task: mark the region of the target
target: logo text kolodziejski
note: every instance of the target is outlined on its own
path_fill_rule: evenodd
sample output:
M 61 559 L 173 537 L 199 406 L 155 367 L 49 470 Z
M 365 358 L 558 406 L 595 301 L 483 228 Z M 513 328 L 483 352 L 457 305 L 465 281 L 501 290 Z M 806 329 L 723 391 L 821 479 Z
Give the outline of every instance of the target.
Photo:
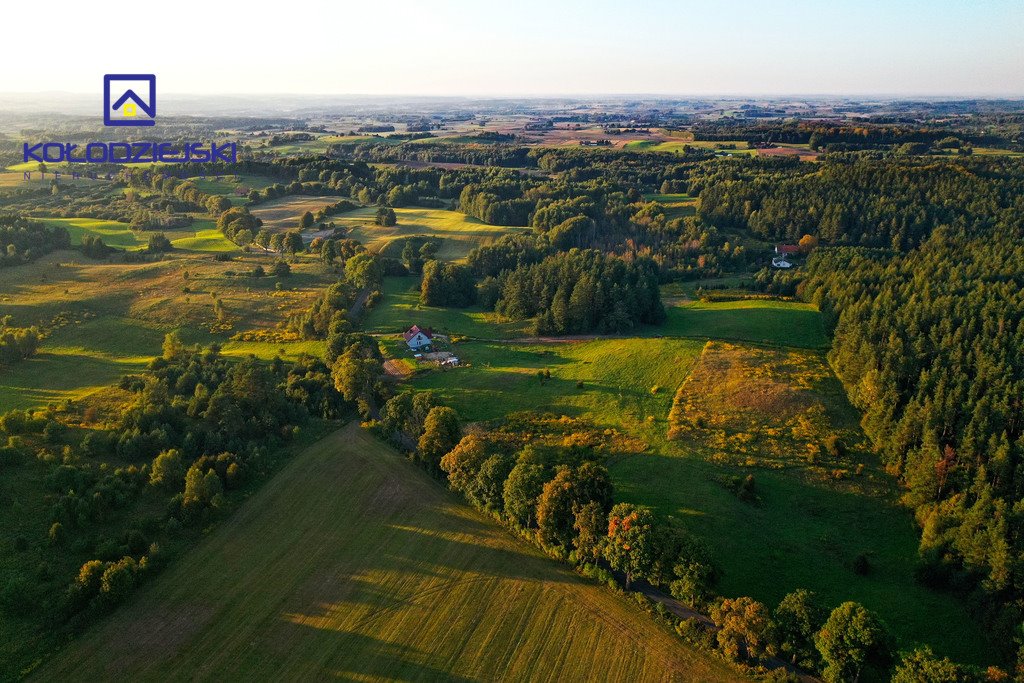
M 92 142 L 83 146 L 73 143 L 48 142 L 31 145 L 23 142 L 23 162 L 31 161 L 53 163 L 153 163 L 218 162 L 235 163 L 237 158 L 236 142 L 222 144 L 195 142 L 183 143 L 161 142 Z
M 195 142 L 178 143 L 154 141 L 135 142 L 91 142 L 84 145 L 67 142 L 23 143 L 23 161 L 55 163 L 199 163 L 218 162 L 235 163 L 237 159 L 236 142 L 222 144 Z M 151 126 L 155 124 L 156 109 L 155 74 L 109 74 L 104 77 L 104 125 L 109 126 Z M 140 84 L 146 87 L 139 91 L 145 93 L 145 98 L 134 91 Z M 146 115 L 139 117 L 139 110 Z

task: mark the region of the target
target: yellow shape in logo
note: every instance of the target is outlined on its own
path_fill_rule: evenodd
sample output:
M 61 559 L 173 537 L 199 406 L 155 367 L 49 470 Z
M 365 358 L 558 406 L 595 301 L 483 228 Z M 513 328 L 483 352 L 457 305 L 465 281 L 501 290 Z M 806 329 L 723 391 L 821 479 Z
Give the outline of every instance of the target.
M 137 113 L 136 106 L 134 103 L 125 103 L 122 108 L 122 115 L 125 117 L 135 117 Z

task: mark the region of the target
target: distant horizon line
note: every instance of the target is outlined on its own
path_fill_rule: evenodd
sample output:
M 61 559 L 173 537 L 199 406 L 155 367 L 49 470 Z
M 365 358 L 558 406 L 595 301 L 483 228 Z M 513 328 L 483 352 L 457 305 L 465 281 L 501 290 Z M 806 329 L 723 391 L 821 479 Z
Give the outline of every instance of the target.
M 311 98 L 405 98 L 424 99 L 428 98 L 451 99 L 581 99 L 608 98 L 699 99 L 703 98 L 728 99 L 771 98 L 831 99 L 844 98 L 988 100 L 1024 99 L 1024 92 L 988 93 L 918 93 L 871 91 L 827 92 L 705 92 L 649 92 L 521 93 L 349 93 L 303 92 L 246 92 L 214 93 L 172 91 L 160 94 L 160 98 L 177 97 L 231 98 L 288 97 Z M 93 98 L 101 95 L 93 92 L 62 90 L 44 90 L 40 91 L 0 91 L 0 97 L 79 96 Z

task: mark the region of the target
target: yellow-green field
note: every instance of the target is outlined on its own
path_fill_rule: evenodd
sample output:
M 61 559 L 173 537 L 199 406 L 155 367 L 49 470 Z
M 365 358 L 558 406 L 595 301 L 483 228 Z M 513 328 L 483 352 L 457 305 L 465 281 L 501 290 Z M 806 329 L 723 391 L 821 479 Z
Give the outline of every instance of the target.
M 197 547 L 146 586 L 132 602 L 86 633 L 36 672 L 35 679 L 73 681 L 123 679 L 135 681 L 204 678 L 220 680 L 510 680 L 739 681 L 738 675 L 691 649 L 625 599 L 577 577 L 458 502 L 422 472 L 353 424 L 308 448 Z
M 633 151 L 669 152 L 682 153 L 685 147 L 713 150 L 731 155 L 739 155 L 752 156 L 756 154 L 756 149 L 748 149 L 746 141 L 697 141 L 671 140 L 667 141 L 643 140 L 637 140 L 626 143 L 624 148 Z
M 707 439 L 667 440 L 673 397 L 699 361 L 705 342 L 695 339 L 635 338 L 537 344 L 470 341 L 452 347 L 465 366 L 445 371 L 433 370 L 412 377 L 412 386 L 433 390 L 467 421 L 496 420 L 514 411 L 550 412 L 591 423 L 600 443 L 625 439 L 629 447 L 613 449 L 609 465 L 619 500 L 648 505 L 681 521 L 709 542 L 724 573 L 718 590 L 725 596 L 749 595 L 774 606 L 786 593 L 801 587 L 814 590 L 833 606 L 850 599 L 861 602 L 884 617 L 901 648 L 922 642 L 957 660 L 991 664 L 992 649 L 978 625 L 965 616 L 965 607 L 955 596 L 925 588 L 913 578 L 917 560 L 917 530 L 910 512 L 898 505 L 895 482 L 879 468 L 876 455 L 865 453 L 857 415 L 827 368 L 822 350 L 792 352 L 813 363 L 812 382 L 802 375 L 787 379 L 787 365 L 760 369 L 773 379 L 774 389 L 800 406 L 821 404 L 823 415 L 811 421 L 808 438 L 815 439 L 836 430 L 848 454 L 840 459 L 819 458 L 814 472 L 808 472 L 806 438 L 799 453 L 761 457 L 754 447 L 724 452 Z M 742 410 L 762 389 L 754 375 L 734 391 L 712 385 L 723 379 L 704 372 L 689 386 L 688 395 L 697 396 L 720 389 L 715 410 L 725 411 L 727 437 L 745 424 Z M 757 503 L 741 501 L 727 487 L 728 481 L 749 474 L 755 476 Z M 737 345 L 751 362 L 769 363 L 780 350 Z M 853 560 L 864 553 L 873 569 L 864 577 L 853 572 Z M 778 330 L 791 323 L 784 308 L 774 307 Z M 780 431 L 775 437 L 780 448 L 797 441 Z M 541 382 L 536 372 L 550 369 L 551 379 Z M 831 475 L 833 469 L 845 470 L 838 480 Z M 858 475 L 856 463 L 868 464 Z M 935 622 L 948 625 L 936 633 Z
M 315 154 L 325 154 L 331 144 L 339 142 L 346 142 L 370 139 L 369 136 L 351 136 L 323 135 L 314 140 L 308 141 L 297 141 L 275 146 L 267 147 L 266 150 L 278 155 Z
M 695 215 L 698 203 L 698 199 L 687 194 L 677 193 L 675 194 L 653 194 L 644 196 L 645 200 L 658 202 L 664 206 L 666 215 L 669 219 Z
M 440 243 L 438 258 L 445 260 L 461 260 L 475 247 L 493 242 L 502 235 L 511 232 L 526 230 L 525 228 L 514 228 L 489 225 L 459 212 L 437 209 L 413 208 L 396 208 L 397 225 L 388 227 L 379 226 L 374 223 L 376 207 L 365 207 L 331 218 L 335 223 L 350 229 L 349 236 L 360 241 L 368 248 L 375 251 L 382 251 L 392 241 L 406 237 L 423 236 L 437 238 Z
M 144 247 L 147 241 L 145 233 L 131 231 L 127 223 L 109 220 L 86 218 L 46 218 L 41 221 L 49 225 L 61 225 L 68 230 L 73 245 L 80 245 L 84 236 L 89 235 L 101 238 L 109 246 L 132 250 Z
M 144 248 L 147 244 L 150 235 L 159 231 L 132 231 L 126 223 L 109 220 L 86 218 L 45 218 L 41 221 L 49 225 L 61 225 L 68 230 L 73 245 L 80 245 L 84 236 L 89 235 L 101 238 L 106 245 L 131 251 Z M 225 238 L 212 221 L 207 219 L 198 219 L 189 227 L 163 231 L 175 248 L 192 251 L 215 252 L 236 251 L 238 247 Z
M 676 392 L 669 418 L 669 439 L 679 439 L 685 447 L 696 447 L 704 450 L 709 458 L 735 464 L 782 469 L 798 468 L 824 478 L 839 472 L 849 475 L 869 459 L 870 444 L 860 430 L 854 415 L 844 400 L 842 390 L 820 353 L 795 349 L 757 348 L 715 341 L 706 344 L 699 360 Z M 837 439 L 830 451 L 830 438 Z
M 209 176 L 204 178 L 194 177 L 189 179 L 197 188 L 206 193 L 215 194 L 227 197 L 235 205 L 245 204 L 248 200 L 245 195 L 248 190 L 261 190 L 280 181 L 262 176 L 238 174 L 238 175 Z
M 226 355 L 254 354 L 262 358 L 322 352 L 323 343 L 275 339 L 277 323 L 308 306 L 335 276 L 314 260 L 293 263 L 293 275 L 279 280 L 275 278 L 229 277 L 225 271 L 252 269 L 258 262 L 268 268 L 273 257 L 257 254 L 241 255 L 224 264 L 194 254 L 184 253 L 147 263 L 93 261 L 76 252 L 57 252 L 17 268 L 0 269 L 0 315 L 11 315 L 16 325 L 38 325 L 49 333 L 36 356 L 5 368 L 0 376 L 0 410 L 33 407 L 87 396 L 117 381 L 122 375 L 140 370 L 153 357 L 159 354 L 165 333 L 179 329 L 187 343 L 222 343 Z M 256 335 L 253 342 L 232 339 L 238 332 L 269 332 L 269 337 Z M 223 314 L 218 318 L 215 301 L 221 300 Z
M 313 196 L 295 195 L 283 197 L 262 203 L 251 208 L 251 213 L 262 220 L 265 228 L 273 230 L 292 230 L 299 229 L 299 220 L 306 211 L 314 212 L 321 208 L 338 202 L 341 198 L 334 196 Z
M 666 335 L 743 341 L 809 348 L 825 348 L 828 344 L 819 312 L 812 304 L 802 302 L 771 299 L 743 299 L 732 301 L 709 302 L 697 301 L 685 301 L 667 307 L 667 320 L 660 329 Z

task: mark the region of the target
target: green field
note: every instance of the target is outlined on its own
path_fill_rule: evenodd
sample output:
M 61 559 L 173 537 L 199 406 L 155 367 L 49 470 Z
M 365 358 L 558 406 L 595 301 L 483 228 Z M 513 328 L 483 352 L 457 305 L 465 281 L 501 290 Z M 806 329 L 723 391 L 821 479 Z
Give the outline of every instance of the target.
M 16 325 L 38 325 L 48 333 L 35 357 L 5 367 L 0 375 L 0 410 L 41 406 L 67 399 L 81 399 L 114 383 L 124 374 L 140 371 L 152 357 L 159 355 L 164 334 L 179 329 L 187 343 L 220 343 L 226 356 L 254 355 L 267 360 L 278 354 L 288 357 L 322 352 L 323 343 L 306 341 L 232 341 L 235 333 L 253 330 L 272 330 L 282 318 L 307 307 L 334 276 L 317 263 L 293 263 L 293 275 L 281 280 L 282 290 L 276 290 L 278 279 L 225 277 L 226 270 L 252 268 L 257 262 L 269 267 L 270 257 L 257 254 L 239 256 L 231 263 L 219 263 L 195 253 L 175 252 L 171 259 L 135 264 L 87 259 L 77 252 L 56 252 L 27 265 L 0 270 L 0 315 L 11 315 Z M 219 322 L 214 310 L 214 293 L 222 302 L 228 320 Z
M 813 305 L 801 302 L 769 299 L 744 299 L 735 301 L 712 302 L 690 301 L 667 307 L 667 320 L 660 329 L 666 336 L 698 337 L 752 342 L 809 348 L 826 348 L 828 344 L 819 313 Z
M 654 201 L 663 204 L 667 219 L 671 219 L 695 215 L 697 208 L 697 198 L 682 193 L 664 194 L 648 194 L 643 197 L 647 201 Z
M 80 245 L 84 236 L 89 235 L 101 238 L 106 245 L 113 247 L 131 250 L 142 248 L 146 245 L 148 239 L 145 233 L 131 231 L 127 223 L 116 221 L 87 218 L 46 218 L 41 221 L 48 225 L 61 225 L 68 230 L 73 245 Z
M 321 196 L 291 195 L 264 202 L 251 208 L 251 213 L 262 220 L 266 228 L 273 230 L 292 230 L 299 229 L 299 222 L 302 215 L 306 212 L 314 212 L 321 208 L 336 203 L 341 198 L 333 196 Z
M 591 420 L 599 430 L 610 428 L 642 439 L 649 445 L 643 452 L 613 456 L 609 465 L 619 499 L 648 505 L 681 520 L 710 543 L 725 574 L 718 589 L 726 596 L 750 595 L 773 606 L 786 593 L 800 587 L 813 589 L 832 605 L 848 600 L 860 601 L 883 616 L 902 646 L 925 641 L 942 653 L 963 661 L 990 662 L 992 652 L 979 628 L 964 616 L 964 606 L 953 596 L 925 589 L 912 578 L 917 561 L 917 531 L 910 513 L 897 505 L 893 482 L 874 465 L 859 477 L 836 482 L 803 475 L 800 470 L 776 469 L 714 459 L 714 453 L 666 439 L 672 397 L 700 356 L 704 342 L 689 339 L 635 338 L 540 344 L 473 341 L 455 345 L 454 350 L 469 367 L 418 374 L 411 382 L 419 389 L 433 389 L 468 421 L 498 419 L 513 411 L 546 411 Z M 829 392 L 819 394 L 830 415 L 845 428 L 857 429 L 858 417 L 833 378 Z M 726 478 L 754 473 L 761 504 L 743 503 L 721 483 Z M 857 576 L 851 568 L 854 557 L 867 554 L 873 568 L 867 576 Z M 552 379 L 542 384 L 535 373 L 550 368 Z M 937 632 L 934 623 L 948 624 Z M 771 307 L 777 314 L 787 308 Z
M 187 179 L 198 187 L 203 192 L 225 196 L 235 205 L 245 204 L 248 200 L 244 195 L 240 196 L 236 193 L 239 189 L 256 190 L 261 190 L 280 181 L 262 176 L 246 175 L 239 175 L 226 175 L 218 177 L 209 177 L 203 178 L 195 177 Z
M 746 141 L 726 141 L 722 142 L 700 141 L 676 141 L 637 140 L 625 143 L 624 148 L 633 151 L 667 152 L 682 153 L 685 147 L 708 149 L 731 155 L 739 155 L 752 156 L 756 154 L 756 150 L 747 148 Z M 723 145 L 734 145 L 735 149 L 724 148 Z
M 73 245 L 80 245 L 84 236 L 89 235 L 101 238 L 106 245 L 117 248 L 129 250 L 137 250 L 146 247 L 150 235 L 159 231 L 132 231 L 126 223 L 115 221 L 87 218 L 46 218 L 41 221 L 49 225 L 61 225 L 68 230 Z M 175 248 L 192 251 L 213 252 L 236 251 L 238 247 L 225 238 L 210 219 L 198 219 L 190 227 L 163 231 Z
M 675 378 L 684 375 L 699 355 L 703 344 L 694 340 L 642 338 L 559 343 L 509 343 L 474 341 L 455 345 L 453 351 L 471 366 L 447 372 L 430 372 L 415 380 L 416 387 L 434 389 L 468 421 L 495 419 L 517 410 L 549 411 L 574 417 L 585 415 L 600 424 L 629 427 L 651 436 L 667 431 L 667 417 L 676 383 Z M 552 377 L 542 385 L 536 375 L 537 370 L 550 369 Z M 651 388 L 657 384 L 664 389 L 652 395 Z M 583 389 L 576 388 L 579 381 L 584 383 Z
M 484 338 L 512 338 L 523 335 L 525 323 L 503 322 L 497 314 L 474 307 L 465 309 L 452 309 L 419 305 L 419 276 L 385 277 L 384 282 L 384 299 L 368 313 L 363 322 L 363 329 L 373 333 L 394 333 L 403 332 L 414 324 L 443 333 Z
M 141 321 L 110 316 L 64 327 L 43 342 L 42 351 L 32 358 L 5 368 L 0 377 L 0 412 L 42 406 L 68 399 L 82 399 L 118 381 L 123 375 L 142 371 L 152 358 L 160 354 L 164 335 L 171 330 L 145 326 Z M 221 348 L 224 355 L 241 357 L 251 354 L 268 361 L 278 354 L 287 359 L 303 354 L 322 355 L 324 342 L 262 342 L 226 341 Z M 202 333 L 195 341 L 208 343 L 213 339 Z
M 325 135 L 309 141 L 296 141 L 264 148 L 274 154 L 283 156 L 288 155 L 294 155 L 325 154 L 331 144 L 342 142 L 351 142 L 372 139 L 368 136 L 351 136 Z
M 644 195 L 644 200 L 647 201 L 657 201 L 655 202 L 670 204 L 684 202 L 692 202 L 697 200 L 697 198 L 684 193 L 671 193 L 667 194 L 657 193 Z
M 456 260 L 464 258 L 474 247 L 492 242 L 504 234 L 525 229 L 489 225 L 459 212 L 437 209 L 411 208 L 396 208 L 397 225 L 389 227 L 374 225 L 375 207 L 365 207 L 331 218 L 337 224 L 350 229 L 349 237 L 359 240 L 366 247 L 374 251 L 384 250 L 389 242 L 405 237 L 424 236 L 437 238 L 440 243 L 438 258 L 445 260 Z
M 197 219 L 186 229 L 180 229 L 166 232 L 175 249 L 203 252 L 225 252 L 238 251 L 239 247 L 226 238 L 212 219 Z
M 38 680 L 162 680 L 200 677 L 221 680 L 496 680 L 740 680 L 737 675 L 687 647 L 633 605 L 604 588 L 587 583 L 470 510 L 404 459 L 352 424 L 302 452 L 210 536 L 142 590 L 131 603 L 82 636 L 35 673 Z

